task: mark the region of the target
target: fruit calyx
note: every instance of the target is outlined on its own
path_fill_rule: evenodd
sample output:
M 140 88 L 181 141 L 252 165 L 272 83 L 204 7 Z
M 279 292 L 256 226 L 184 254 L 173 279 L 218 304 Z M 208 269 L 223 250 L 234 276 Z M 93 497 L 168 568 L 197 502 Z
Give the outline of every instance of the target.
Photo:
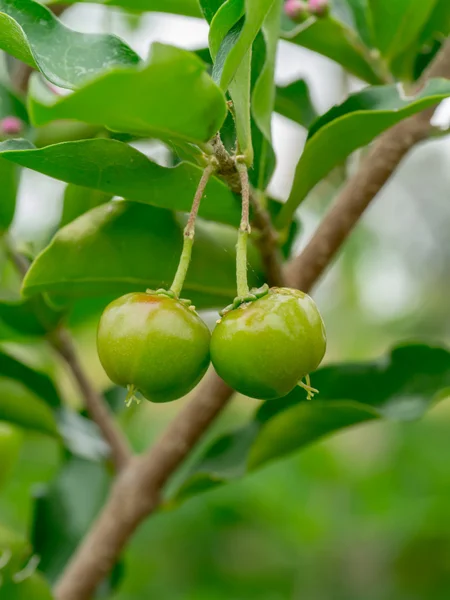
M 248 295 L 242 296 L 237 296 L 231 304 L 227 306 L 219 313 L 221 317 L 225 316 L 229 312 L 238 308 L 242 305 L 251 303 L 265 296 L 269 293 L 269 288 L 268 284 L 265 284 L 259 288 L 252 288 Z
M 145 293 L 149 295 L 156 296 L 164 296 L 177 301 L 184 306 L 193 312 L 196 312 L 196 307 L 192 305 L 191 300 L 187 299 L 179 298 L 172 290 L 168 290 L 163 288 L 156 289 L 158 290 L 147 289 Z

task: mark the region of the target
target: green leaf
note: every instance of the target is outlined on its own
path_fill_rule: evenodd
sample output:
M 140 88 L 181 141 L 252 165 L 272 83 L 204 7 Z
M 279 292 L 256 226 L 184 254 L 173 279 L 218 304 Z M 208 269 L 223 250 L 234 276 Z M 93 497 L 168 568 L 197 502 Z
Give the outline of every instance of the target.
M 439 102 L 450 95 L 450 81 L 442 79 L 436 79 L 430 81 L 418 95 L 412 98 L 400 95 L 398 86 L 392 85 L 369 88 L 352 95 L 342 104 L 332 108 L 313 123 L 303 152 L 296 169 L 292 191 L 279 216 L 278 223 L 280 227 L 289 223 L 296 209 L 318 182 L 355 150 L 366 145 L 383 132 L 402 120 Z
M 369 6 L 371 14 L 371 20 L 377 47 L 387 59 L 391 59 L 398 54 L 417 38 L 433 11 L 437 0 L 397 0 L 393 2 L 389 0 L 369 0 Z
M 199 2 L 203 15 L 209 24 L 211 22 L 214 16 L 219 9 L 225 2 L 227 0 L 199 0 Z
M 378 72 L 379 68 L 370 54 L 370 50 L 366 47 L 355 32 L 344 24 L 331 17 L 309 20 L 304 24 L 297 26 L 284 17 L 283 37 L 291 42 L 307 48 L 325 56 L 341 65 L 350 73 L 371 84 L 377 84 L 385 82 L 383 74 Z
M 51 243 L 34 261 L 24 280 L 23 291 L 25 296 L 46 292 L 72 297 L 125 293 L 170 285 L 176 270 L 182 246 L 182 224 L 168 211 L 127 201 L 114 201 L 90 211 L 59 231 Z M 235 296 L 235 255 L 236 231 L 216 225 L 198 222 L 192 260 L 183 292 L 184 296 L 191 298 L 198 308 L 221 307 Z M 258 284 L 259 280 L 252 269 L 250 273 L 253 284 Z
M 370 22 L 370 13 L 368 3 L 369 0 L 343 0 L 343 6 L 347 6 L 352 15 L 351 24 L 358 32 L 361 39 L 367 47 L 372 48 L 373 46 L 373 37 Z
M 51 435 L 57 435 L 57 429 L 54 417 L 51 408 L 29 389 L 25 384 L 10 378 L 10 373 L 7 377 L 0 376 L 0 420 L 10 422 L 23 428 Z
M 32 0 L 0 0 L 0 48 L 29 65 L 38 68 L 49 81 L 61 87 L 73 88 L 104 71 L 118 65 L 130 65 L 138 63 L 140 59 L 134 51 L 118 38 L 112 35 L 85 34 L 74 31 L 64 26 L 47 8 Z
M 272 145 L 272 118 L 275 102 L 275 65 L 281 24 L 280 20 L 283 4 L 283 0 L 275 0 L 262 26 L 262 36 L 265 44 L 264 61 L 263 66 L 253 89 L 251 109 L 254 122 L 253 144 L 255 152 L 254 170 L 255 170 L 256 187 L 261 190 L 265 190 L 275 168 L 275 155 Z
M 18 583 L 11 581 L 5 583 L 0 589 L 0 600 L 53 600 L 54 598 L 49 585 L 43 576 L 38 572 L 34 572 L 29 577 Z
M 12 222 L 14 216 L 18 183 L 18 178 L 17 167 L 10 162 L 1 158 L 0 159 L 0 187 L 1 191 L 0 202 L 0 236 L 7 230 Z
M 90 462 L 76 458 L 70 458 L 62 470 L 59 476 L 37 500 L 35 505 L 33 529 L 32 535 L 34 548 L 41 558 L 40 567 L 47 576 L 53 581 L 57 578 L 61 571 L 83 537 L 104 503 L 110 484 L 110 478 L 106 472 L 104 464 Z
M 275 0 L 244 0 L 232 0 L 222 5 L 215 15 L 211 23 L 210 34 L 210 43 L 211 55 L 216 63 L 214 75 L 223 91 L 227 90 L 240 65 L 249 51 L 272 5 Z M 226 49 L 221 49 L 222 43 L 231 29 L 245 13 L 245 20 L 234 45 L 227 43 Z
M 284 398 L 263 403 L 249 423 L 241 428 L 217 439 L 194 467 L 174 499 L 180 500 L 230 480 L 234 479 L 271 461 L 280 458 L 338 430 L 368 421 L 382 418 L 400 421 L 407 421 L 419 418 L 439 400 L 450 394 L 450 353 L 447 349 L 418 344 L 395 347 L 391 353 L 373 362 L 326 366 L 312 375 L 313 385 L 320 390 L 320 395 L 311 401 L 306 401 L 304 391 L 298 388 Z
M 151 161 L 143 154 L 126 144 L 115 140 L 94 139 L 72 142 L 66 142 L 38 149 L 25 140 L 16 140 L 0 143 L 0 155 L 23 166 L 67 182 L 109 194 L 124 197 L 130 200 L 179 211 L 189 212 L 202 171 L 198 166 L 184 162 L 173 168 L 162 167 Z M 212 177 L 206 189 L 206 193 L 201 205 L 199 215 L 205 218 L 237 226 L 240 218 L 240 208 L 238 199 L 231 193 L 226 185 Z
M 54 330 L 61 322 L 63 314 L 50 308 L 41 297 L 36 297 L 27 301 L 5 300 L 0 300 L 0 321 L 4 323 L 7 327 L 24 336 L 42 336 Z
M 317 114 L 311 100 L 307 83 L 302 79 L 293 82 L 287 86 L 281 87 L 277 87 L 276 92 L 275 111 L 283 116 L 292 120 L 307 129 L 311 126 L 312 122 L 317 118 Z
M 61 227 L 66 225 L 74 220 L 86 212 L 111 200 L 113 196 L 104 192 L 84 187 L 71 184 L 67 185 L 64 195 L 63 210 L 60 225 Z
M 26 387 L 37 396 L 43 400 L 51 407 L 56 407 L 60 406 L 60 401 L 58 393 L 52 380 L 45 374 L 32 368 L 0 349 L 0 377 L 7 377 L 16 380 Z
M 145 136 L 152 136 L 165 140 L 178 140 L 199 144 L 208 141 L 220 128 L 226 116 L 226 106 L 225 97 L 207 73 L 205 65 L 194 53 L 155 42 L 152 46 L 148 64 L 118 69 L 102 74 L 70 95 L 61 97 L 51 93 L 38 78 L 33 78 L 30 91 L 29 108 L 32 121 L 39 126 L 58 119 L 74 119 L 97 125 L 102 125 L 110 129 Z
M 201 17 L 202 13 L 197 0 L 96 0 L 98 4 L 103 4 L 109 6 L 117 6 L 133 12 L 157 12 L 181 15 L 192 17 Z M 67 3 L 74 3 L 78 0 L 71 0 Z M 92 0 L 81 0 L 86 1 L 92 2 Z
M 22 99 L 6 86 L 0 82 L 0 119 L 9 116 L 14 116 L 19 118 L 25 123 L 29 122 L 27 111 Z

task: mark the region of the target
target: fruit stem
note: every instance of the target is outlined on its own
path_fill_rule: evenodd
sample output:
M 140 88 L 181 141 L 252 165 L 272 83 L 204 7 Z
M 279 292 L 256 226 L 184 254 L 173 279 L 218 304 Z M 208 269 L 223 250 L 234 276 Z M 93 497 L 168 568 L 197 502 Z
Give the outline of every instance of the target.
M 249 293 L 249 289 L 247 275 L 247 245 L 248 237 L 251 231 L 249 220 L 250 188 L 247 167 L 245 163 L 245 157 L 237 157 L 236 162 L 236 166 L 239 176 L 241 184 L 242 204 L 242 209 L 241 220 L 238 235 L 236 261 L 237 293 L 238 297 L 246 297 Z
M 204 170 L 196 191 L 187 224 L 184 230 L 183 239 L 183 247 L 176 273 L 170 289 L 178 299 L 182 290 L 190 263 L 195 233 L 195 225 L 201 201 L 207 184 L 211 176 L 217 168 L 216 162 L 213 159 Z

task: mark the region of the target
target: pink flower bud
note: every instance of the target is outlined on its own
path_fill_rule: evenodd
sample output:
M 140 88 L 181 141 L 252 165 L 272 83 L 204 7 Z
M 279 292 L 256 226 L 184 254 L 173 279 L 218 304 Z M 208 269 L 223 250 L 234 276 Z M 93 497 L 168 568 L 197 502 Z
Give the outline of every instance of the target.
M 327 15 L 329 10 L 329 4 L 328 0 L 309 0 L 308 7 L 310 12 L 319 17 Z
M 1 120 L 0 121 L 0 133 L 4 135 L 10 136 L 20 134 L 23 128 L 23 123 L 19 118 L 12 116 L 8 116 Z
M 295 21 L 303 21 L 308 15 L 308 7 L 306 3 L 302 0 L 286 0 L 284 7 L 285 12 L 287 16 L 291 19 Z

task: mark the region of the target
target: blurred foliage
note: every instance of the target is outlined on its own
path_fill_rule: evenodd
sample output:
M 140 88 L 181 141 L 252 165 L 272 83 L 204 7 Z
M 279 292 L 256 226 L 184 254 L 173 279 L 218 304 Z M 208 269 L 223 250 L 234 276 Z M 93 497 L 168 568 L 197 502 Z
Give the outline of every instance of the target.
M 286 259 L 302 245 L 372 140 L 388 127 L 449 95 L 449 82 L 435 79 L 416 97 L 405 97 L 403 85 L 418 79 L 450 31 L 449 0 L 332 0 L 329 14 L 295 23 L 281 10 L 282 0 L 188 0 L 106 0 L 121 11 L 87 4 L 71 8 L 62 18 L 76 24 L 70 28 L 34 0 L 0 0 L 0 48 L 11 55 L 0 64 L 0 431 L 0 600 L 50 600 L 50 588 L 105 502 L 113 478 L 107 447 L 80 402 L 78 390 L 47 342 L 47 336 L 64 322 L 73 333 L 83 367 L 137 451 L 147 449 L 184 402 L 157 406 L 146 403 L 124 410 L 125 391 L 111 386 L 99 364 L 95 348 L 96 325 L 102 309 L 115 294 L 169 283 L 177 264 L 185 217 L 210 148 L 208 141 L 219 127 L 229 152 L 238 144 L 252 166 L 249 178 L 282 230 L 280 247 Z M 313 376 L 322 394 L 310 403 L 298 389 L 283 400 L 261 403 L 238 396 L 168 485 L 162 510 L 139 530 L 119 563 L 98 591 L 97 600 L 387 600 L 448 600 L 450 585 L 450 554 L 448 441 L 450 428 L 449 389 L 450 287 L 448 140 L 444 137 L 429 143 L 407 159 L 348 242 L 315 294 L 326 321 L 329 341 L 328 363 Z M 206 189 L 186 291 L 213 327 L 217 310 L 235 295 L 235 229 L 240 217 L 239 200 L 217 176 Z M 196 53 L 158 42 L 145 63 L 133 48 L 160 39 L 181 21 L 180 46 L 200 22 L 200 9 L 211 26 L 209 39 L 195 39 Z M 308 131 L 305 149 L 299 159 L 271 122 L 276 111 L 291 132 Z M 17 58 L 36 69 L 27 101 L 14 88 Z M 288 161 L 293 188 L 286 208 L 281 208 L 275 183 Z M 23 286 L 10 258 L 14 245 L 33 264 Z M 264 275 L 255 245 L 249 255 L 251 284 L 260 284 Z M 343 82 L 338 91 L 327 81 L 325 102 L 318 84 L 330 72 Z M 21 140 L 2 127 L 4 117 L 19 118 Z M 273 79 L 289 63 L 299 62 L 289 82 Z M 286 62 L 275 65 L 280 19 Z M 301 201 L 301 226 L 291 218 Z M 75 90 L 69 96 L 55 85 Z

